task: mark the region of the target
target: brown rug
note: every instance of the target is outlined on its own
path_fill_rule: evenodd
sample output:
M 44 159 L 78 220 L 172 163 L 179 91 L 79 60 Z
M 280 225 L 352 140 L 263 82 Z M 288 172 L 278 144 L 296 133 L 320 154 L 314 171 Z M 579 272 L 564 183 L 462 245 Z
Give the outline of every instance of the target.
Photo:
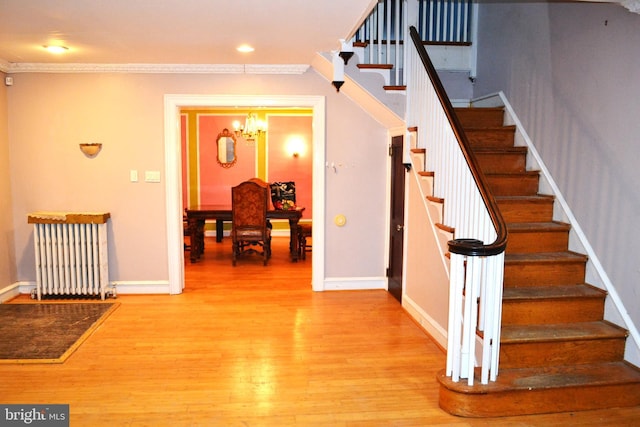
M 0 364 L 13 363 L 63 363 L 117 307 L 118 303 L 19 303 L 17 304 L 0 304 Z

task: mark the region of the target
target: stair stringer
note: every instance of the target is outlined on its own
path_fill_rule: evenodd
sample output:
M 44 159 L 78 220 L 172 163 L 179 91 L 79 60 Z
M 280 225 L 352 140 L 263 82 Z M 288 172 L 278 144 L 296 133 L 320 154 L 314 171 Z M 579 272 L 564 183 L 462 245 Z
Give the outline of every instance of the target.
M 442 241 L 438 236 L 439 231 L 435 226 L 435 222 L 429 207 L 425 191 L 428 186 L 429 179 L 425 181 L 419 173 L 424 168 L 420 165 L 422 156 L 411 153 L 411 171 L 407 178 L 405 220 L 405 262 L 404 285 L 405 293 L 402 300 L 402 305 L 413 318 L 419 324 L 445 349 L 447 345 L 448 312 L 449 300 L 449 260 L 446 255 L 448 248 L 442 245 Z
M 636 366 L 640 366 L 640 332 L 629 316 L 623 302 L 612 283 L 565 199 L 531 140 L 504 93 L 501 91 L 497 93 L 474 99 L 471 104 L 476 107 L 505 107 L 505 125 L 516 125 L 515 145 L 528 147 L 527 170 L 536 170 L 540 171 L 539 193 L 553 195 L 555 199 L 553 219 L 571 224 L 569 242 L 569 250 L 587 255 L 585 282 L 606 291 L 604 319 L 628 330 L 630 338 L 626 342 L 624 359 Z

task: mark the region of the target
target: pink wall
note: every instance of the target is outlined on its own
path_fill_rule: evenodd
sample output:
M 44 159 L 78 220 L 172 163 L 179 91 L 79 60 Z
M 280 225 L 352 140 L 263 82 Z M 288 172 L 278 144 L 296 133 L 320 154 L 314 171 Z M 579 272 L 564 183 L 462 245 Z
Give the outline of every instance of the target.
M 216 142 L 217 136 L 226 128 L 232 131 L 232 123 L 236 120 L 243 122 L 244 116 L 244 115 L 197 114 L 197 155 L 188 155 L 186 145 L 188 134 L 188 126 L 186 115 L 182 116 L 181 126 L 183 174 L 183 206 L 230 204 L 230 188 L 243 181 L 258 176 L 257 161 L 265 161 L 266 175 L 264 179 L 270 182 L 281 181 L 295 181 L 297 205 L 305 208 L 304 219 L 311 219 L 312 207 L 312 117 L 308 115 L 299 116 L 270 114 L 267 118 L 268 131 L 266 137 L 266 159 L 262 160 L 257 159 L 257 143 L 248 143 L 243 137 L 238 137 L 236 143 L 237 162 L 229 168 L 222 167 L 216 160 L 217 149 Z M 290 148 L 291 140 L 297 140 L 299 145 L 296 150 L 298 156 L 294 157 Z M 197 165 L 190 165 L 188 160 L 198 158 Z M 198 188 L 190 188 L 195 183 Z
M 198 159 L 199 181 L 199 204 L 203 205 L 212 204 L 231 204 L 231 187 L 256 176 L 256 161 L 255 146 L 249 146 L 242 137 L 236 140 L 236 163 L 227 169 L 223 167 L 216 161 L 217 151 L 216 138 L 226 128 L 232 131 L 232 123 L 236 120 L 243 121 L 245 116 L 228 116 L 201 114 L 198 117 Z
M 312 203 L 312 118 L 308 116 L 278 116 L 270 115 L 268 121 L 269 128 L 267 157 L 268 157 L 267 176 L 268 182 L 285 181 L 294 181 L 296 186 L 296 205 L 306 208 L 302 219 L 311 219 Z M 293 157 L 288 145 L 295 139 L 303 143 L 298 157 Z

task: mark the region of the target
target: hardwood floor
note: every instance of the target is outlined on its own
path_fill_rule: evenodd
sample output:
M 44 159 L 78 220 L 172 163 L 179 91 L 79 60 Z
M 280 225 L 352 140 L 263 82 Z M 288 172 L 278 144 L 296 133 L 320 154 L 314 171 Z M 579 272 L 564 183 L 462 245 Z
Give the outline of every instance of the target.
M 547 415 L 484 419 L 459 418 L 446 413 L 438 407 L 438 384 L 434 376 L 445 365 L 445 355 L 409 317 L 394 298 L 384 291 L 311 292 L 311 257 L 292 265 L 286 258 L 287 239 L 274 237 L 273 257 L 265 268 L 259 256 L 239 260 L 235 268 L 231 266 L 231 250 L 227 240 L 219 245 L 207 237 L 205 256 L 198 264 L 186 264 L 186 289 L 182 295 L 118 296 L 119 307 L 64 364 L 20 365 L 0 365 L 0 403 L 70 403 L 71 426 L 405 426 L 446 425 L 474 426 L 515 425 L 525 426 L 606 425 L 638 425 L 640 407 Z

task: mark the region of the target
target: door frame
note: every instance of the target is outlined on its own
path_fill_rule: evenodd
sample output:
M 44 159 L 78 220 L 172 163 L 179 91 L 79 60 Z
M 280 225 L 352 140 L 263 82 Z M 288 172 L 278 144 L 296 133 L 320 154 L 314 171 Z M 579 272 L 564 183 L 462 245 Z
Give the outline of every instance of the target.
M 324 253 L 325 194 L 324 194 L 326 151 L 326 113 L 324 96 L 299 96 L 293 95 L 271 96 L 233 95 L 172 94 L 165 94 L 164 100 L 165 177 L 166 195 L 165 204 L 169 290 L 169 294 L 180 294 L 184 288 L 183 212 L 182 199 L 182 175 L 180 125 L 180 109 L 184 107 L 237 107 L 303 107 L 312 109 L 312 147 L 313 153 L 312 180 L 314 249 L 312 253 L 312 279 L 311 286 L 314 291 L 324 291 L 325 266 Z

